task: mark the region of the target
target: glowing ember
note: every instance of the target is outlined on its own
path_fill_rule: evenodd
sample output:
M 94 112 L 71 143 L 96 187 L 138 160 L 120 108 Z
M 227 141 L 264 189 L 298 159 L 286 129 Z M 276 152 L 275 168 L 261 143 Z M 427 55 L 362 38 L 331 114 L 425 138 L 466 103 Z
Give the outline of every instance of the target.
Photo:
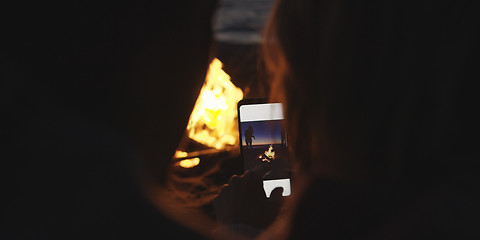
M 186 159 L 179 162 L 178 163 L 179 166 L 185 168 L 192 168 L 196 166 L 200 163 L 200 159 L 197 157 L 190 159 Z
M 175 153 L 174 157 L 177 158 L 183 158 L 188 156 L 188 153 L 187 152 L 179 151 L 177 150 Z
M 189 137 L 205 145 L 218 149 L 222 149 L 227 145 L 232 145 L 236 144 L 238 138 L 237 125 L 237 115 L 236 106 L 237 102 L 243 98 L 243 94 L 242 90 L 236 87 L 230 80 L 230 76 L 222 70 L 222 64 L 219 59 L 214 59 L 211 63 L 205 81 L 190 117 L 187 129 Z
M 260 155 L 259 158 L 263 158 L 262 161 L 267 162 L 271 162 L 271 160 L 275 159 L 275 151 L 274 153 L 272 145 L 270 145 L 268 151 L 265 151 L 264 154 Z

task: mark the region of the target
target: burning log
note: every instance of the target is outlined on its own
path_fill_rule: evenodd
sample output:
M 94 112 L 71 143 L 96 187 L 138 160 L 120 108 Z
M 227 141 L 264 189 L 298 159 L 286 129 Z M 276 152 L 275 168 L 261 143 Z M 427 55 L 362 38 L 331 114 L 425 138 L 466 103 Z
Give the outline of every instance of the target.
M 222 70 L 223 65 L 221 61 L 215 58 L 211 63 L 203 86 L 198 97 L 188 123 L 186 131 L 188 136 L 181 145 L 174 158 L 180 161 L 178 166 L 190 168 L 199 164 L 200 160 L 198 157 L 205 154 L 213 154 L 220 151 L 229 150 L 237 144 L 238 140 L 237 110 L 236 108 L 237 102 L 243 98 L 243 93 L 241 89 L 236 87 L 230 80 L 230 76 Z M 186 142 L 193 142 L 198 143 L 204 146 L 201 150 L 196 149 L 192 151 L 186 150 Z
M 236 87 L 230 80 L 230 76 L 222 70 L 222 64 L 219 59 L 214 59 L 211 63 L 206 78 L 205 83 L 201 90 L 200 94 L 190 117 L 187 129 L 189 137 L 194 140 L 205 145 L 218 149 L 223 149 L 227 145 L 234 145 L 238 142 L 237 120 L 236 122 L 237 114 L 236 106 L 237 102 L 243 98 L 243 94 L 242 90 Z

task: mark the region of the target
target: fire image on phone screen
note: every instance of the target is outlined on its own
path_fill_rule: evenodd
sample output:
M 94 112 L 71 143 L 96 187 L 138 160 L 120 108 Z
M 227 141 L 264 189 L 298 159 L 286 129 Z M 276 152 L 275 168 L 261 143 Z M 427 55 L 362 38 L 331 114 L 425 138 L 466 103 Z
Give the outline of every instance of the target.
M 271 164 L 272 171 L 265 175 L 263 183 L 264 188 L 267 198 L 276 187 L 283 187 L 283 196 L 289 196 L 291 191 L 290 186 L 290 168 L 288 158 L 288 145 L 285 126 L 284 125 L 282 107 L 280 103 L 263 103 L 261 104 L 250 104 L 240 105 L 239 109 L 240 127 L 239 125 L 241 147 L 244 164 L 246 170 L 251 169 L 261 163 Z

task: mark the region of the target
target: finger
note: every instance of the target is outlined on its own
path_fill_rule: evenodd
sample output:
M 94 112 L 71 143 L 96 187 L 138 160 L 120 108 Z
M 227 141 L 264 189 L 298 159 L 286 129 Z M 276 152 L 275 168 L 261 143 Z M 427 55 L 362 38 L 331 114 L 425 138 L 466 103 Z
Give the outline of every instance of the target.
M 238 186 L 239 182 L 241 181 L 240 176 L 236 175 L 233 175 L 230 179 L 228 185 L 232 187 L 232 188 L 236 188 L 234 187 Z
M 259 175 L 252 171 L 248 171 L 242 176 L 243 180 L 241 184 L 242 189 L 248 192 L 253 193 L 259 194 L 260 193 L 264 195 L 265 195 L 263 188 L 263 177 L 259 176 Z
M 283 191 L 284 191 L 282 187 L 277 187 L 271 192 L 270 197 L 268 200 L 270 209 L 271 209 L 273 215 L 276 215 L 281 207 L 283 203 L 284 198 L 282 197 Z
M 252 169 L 251 172 L 253 172 L 259 176 L 263 179 L 263 177 L 267 174 L 272 171 L 272 165 L 268 163 L 264 162 L 263 162 L 259 164 Z
M 282 187 L 277 187 L 271 192 L 269 201 L 273 204 L 281 203 L 283 200 L 282 196 L 283 192 L 284 191 Z
M 218 203 L 224 199 L 225 199 L 226 196 L 228 191 L 229 191 L 228 187 L 230 187 L 226 184 L 224 184 L 220 190 L 219 194 L 213 199 L 213 203 L 215 204 Z
M 252 168 L 252 170 L 245 172 L 246 173 L 242 175 L 242 179 L 243 179 L 242 183 L 249 184 L 261 182 L 263 179 L 263 177 L 255 172 L 254 172 Z

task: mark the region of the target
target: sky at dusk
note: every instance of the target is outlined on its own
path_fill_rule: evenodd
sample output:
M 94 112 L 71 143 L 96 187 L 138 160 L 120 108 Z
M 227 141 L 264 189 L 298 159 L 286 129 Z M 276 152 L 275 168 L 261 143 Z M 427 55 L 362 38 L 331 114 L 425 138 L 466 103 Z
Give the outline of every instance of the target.
M 255 136 L 255 139 L 252 139 L 252 145 L 260 145 L 277 144 L 281 144 L 281 133 L 283 128 L 282 124 L 282 120 L 272 120 L 268 121 L 259 121 L 247 122 L 241 123 L 242 146 L 246 146 L 244 135 L 246 129 L 251 125 L 253 129 L 253 136 Z

